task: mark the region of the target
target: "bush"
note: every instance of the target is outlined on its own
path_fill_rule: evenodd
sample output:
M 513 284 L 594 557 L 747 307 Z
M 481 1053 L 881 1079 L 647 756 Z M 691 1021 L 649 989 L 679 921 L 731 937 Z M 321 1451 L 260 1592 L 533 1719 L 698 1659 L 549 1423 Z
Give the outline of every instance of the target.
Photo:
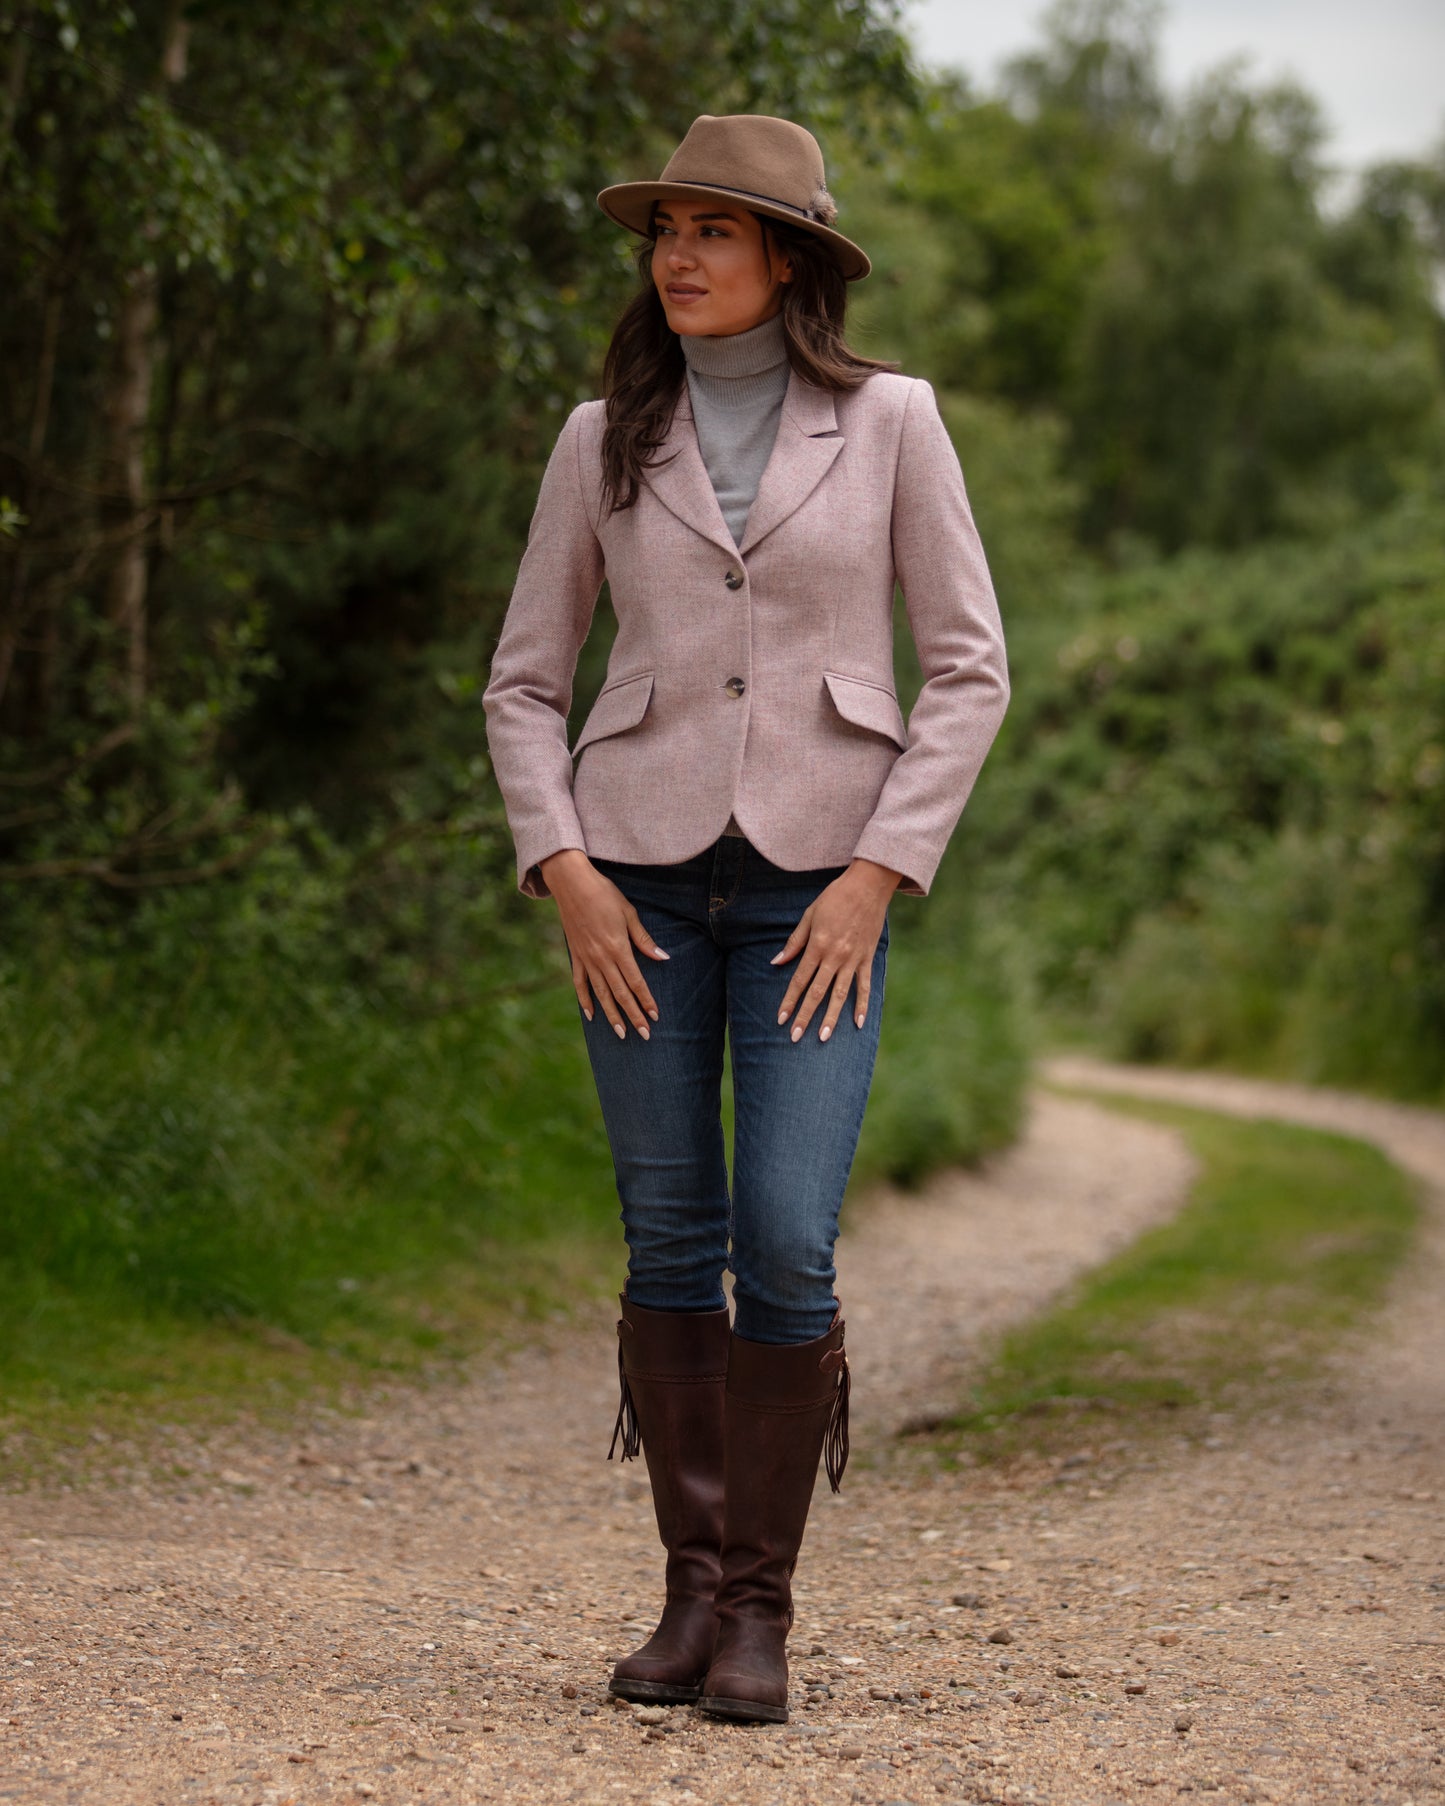
M 962 856 L 981 860 L 996 911 L 1023 926 L 1044 1003 L 1090 1024 L 1130 1057 L 1225 1062 L 1432 1098 L 1445 1088 L 1445 494 L 1421 491 L 1369 523 L 1318 545 L 1276 544 L 1229 558 L 1204 552 L 1095 578 L 1089 625 L 1026 643 L 1033 656 L 1015 662 L 1016 692 L 988 784 L 971 810 Z
M 354 994 L 332 993 L 327 1010 L 309 1008 L 253 970 L 253 996 L 244 1008 L 197 989 L 180 1007 L 97 966 L 40 976 L 9 974 L 0 995 L 0 1287 L 14 1304 L 51 1295 L 88 1298 L 98 1314 L 165 1322 L 218 1320 L 271 1325 L 318 1346 L 366 1326 L 408 1330 L 389 1303 L 455 1265 L 495 1259 L 506 1248 L 598 1231 L 616 1214 L 607 1148 L 570 995 L 555 982 L 531 992 L 480 968 L 472 1010 L 422 1019 Z M 22 1308 L 0 1308 L 0 1367 L 23 1359 L 31 1327 Z
M 939 918 L 923 917 L 891 933 L 882 1031 L 875 1082 L 864 1123 L 855 1170 L 859 1181 L 880 1176 L 905 1187 L 916 1187 L 929 1173 L 947 1164 L 971 1164 L 1014 1139 L 1021 1122 L 1031 1059 L 1016 954 L 997 937 L 970 931 L 954 938 L 947 934 L 947 905 L 940 899 Z M 894 905 L 895 924 L 907 905 Z

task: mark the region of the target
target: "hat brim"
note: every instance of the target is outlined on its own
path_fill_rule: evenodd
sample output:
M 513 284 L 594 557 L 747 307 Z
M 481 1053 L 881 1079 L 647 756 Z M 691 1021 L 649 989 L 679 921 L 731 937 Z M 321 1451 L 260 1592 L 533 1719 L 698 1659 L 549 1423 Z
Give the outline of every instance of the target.
M 696 183 L 644 181 L 612 185 L 597 193 L 597 204 L 610 219 L 644 236 L 648 234 L 652 201 L 665 198 L 683 198 L 693 195 L 713 195 L 729 203 L 797 227 L 825 241 L 849 282 L 868 276 L 872 262 L 859 246 L 832 228 L 801 216 L 795 209 L 765 200 L 740 196 L 736 190 Z

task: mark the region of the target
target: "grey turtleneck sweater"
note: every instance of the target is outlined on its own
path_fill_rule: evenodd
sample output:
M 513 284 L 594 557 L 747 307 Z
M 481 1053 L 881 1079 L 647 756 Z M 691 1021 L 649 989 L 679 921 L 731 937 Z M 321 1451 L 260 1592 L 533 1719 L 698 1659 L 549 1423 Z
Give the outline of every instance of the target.
M 726 522 L 736 544 L 741 542 L 748 515 L 774 444 L 790 373 L 781 315 L 775 315 L 752 328 L 736 334 L 717 336 L 681 335 L 681 341 L 700 452 Z M 737 837 L 744 833 L 732 815 L 723 832 Z
M 734 542 L 741 542 L 751 505 L 774 443 L 790 373 L 782 318 L 780 313 L 743 332 L 722 336 L 682 335 L 681 341 L 700 452 Z

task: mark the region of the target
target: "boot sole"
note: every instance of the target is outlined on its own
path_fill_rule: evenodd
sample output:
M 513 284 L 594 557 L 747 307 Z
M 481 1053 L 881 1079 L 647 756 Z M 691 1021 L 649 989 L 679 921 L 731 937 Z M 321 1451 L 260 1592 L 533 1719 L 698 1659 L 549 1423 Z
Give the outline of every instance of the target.
M 701 1684 L 685 1686 L 645 1680 L 623 1678 L 609 1682 L 608 1691 L 609 1695 L 640 1703 L 667 1704 L 692 1704 L 698 1702 L 702 1689 Z
M 698 1709 L 716 1717 L 739 1721 L 785 1723 L 789 1720 L 787 1707 L 725 1696 L 702 1696 L 696 1701 Z

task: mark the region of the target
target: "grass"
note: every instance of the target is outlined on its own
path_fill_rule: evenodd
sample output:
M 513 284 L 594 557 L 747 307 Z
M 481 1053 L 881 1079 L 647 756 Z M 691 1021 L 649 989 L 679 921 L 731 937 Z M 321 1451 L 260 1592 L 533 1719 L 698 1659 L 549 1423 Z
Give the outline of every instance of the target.
M 14 1475 L 50 1450 L 85 1448 L 93 1431 L 126 1438 L 158 1419 L 199 1424 L 291 1410 L 305 1397 L 338 1398 L 380 1381 L 418 1383 L 548 1316 L 617 1291 L 626 1269 L 611 1156 L 564 965 L 518 990 L 477 972 L 478 1007 L 417 1019 L 338 993 L 286 997 L 260 980 L 252 997 L 222 1004 L 187 986 L 159 999 L 112 971 L 75 971 L 0 983 L 0 1462 Z M 932 1165 L 973 1158 L 1010 1138 L 1028 1068 L 1008 990 L 994 971 L 975 979 L 969 960 L 918 944 L 890 962 L 884 1043 L 851 1191 L 883 1175 L 911 1182 Z
M 1378 1309 L 1410 1245 L 1419 1210 L 1413 1183 L 1377 1150 L 1357 1140 L 1269 1121 L 1246 1122 L 1183 1107 L 1070 1090 L 1123 1113 L 1180 1130 L 1199 1161 L 1199 1174 L 1183 1211 L 1086 1276 L 1054 1307 L 1000 1340 L 964 1408 L 937 1427 L 944 1449 L 967 1460 L 991 1460 L 1077 1447 L 1085 1423 L 1094 1435 L 1127 1441 L 1162 1425 L 1174 1431 L 1200 1425 L 1213 1412 L 1245 1413 L 1298 1388 L 1346 1333 Z
M 550 1243 L 477 1245 L 478 1259 L 448 1271 L 433 1267 L 374 1287 L 367 1305 L 310 1342 L 257 1319 L 187 1320 L 137 1310 L 114 1298 L 59 1293 L 20 1327 L 11 1344 L 23 1352 L 7 1364 L 0 1418 L 0 1483 L 11 1488 L 44 1479 L 117 1480 L 166 1458 L 171 1428 L 201 1435 L 242 1420 L 284 1428 L 304 1405 L 347 1411 L 372 1409 L 378 1392 L 397 1382 L 414 1391 L 460 1378 L 466 1357 L 481 1347 L 500 1349 L 532 1338 L 541 1319 L 614 1291 L 621 1272 L 611 1237 L 593 1233 Z
M 244 1008 L 190 1007 L 98 992 L 94 973 L 11 987 L 0 998 L 0 1422 L 30 1441 L 62 1441 L 91 1422 L 119 1429 L 150 1414 L 207 1420 L 345 1388 L 368 1376 L 421 1376 L 545 1313 L 616 1286 L 622 1272 L 609 1151 L 570 998 L 554 987 L 497 998 L 485 1009 L 417 1020 L 341 997 L 290 1000 L 262 992 Z

